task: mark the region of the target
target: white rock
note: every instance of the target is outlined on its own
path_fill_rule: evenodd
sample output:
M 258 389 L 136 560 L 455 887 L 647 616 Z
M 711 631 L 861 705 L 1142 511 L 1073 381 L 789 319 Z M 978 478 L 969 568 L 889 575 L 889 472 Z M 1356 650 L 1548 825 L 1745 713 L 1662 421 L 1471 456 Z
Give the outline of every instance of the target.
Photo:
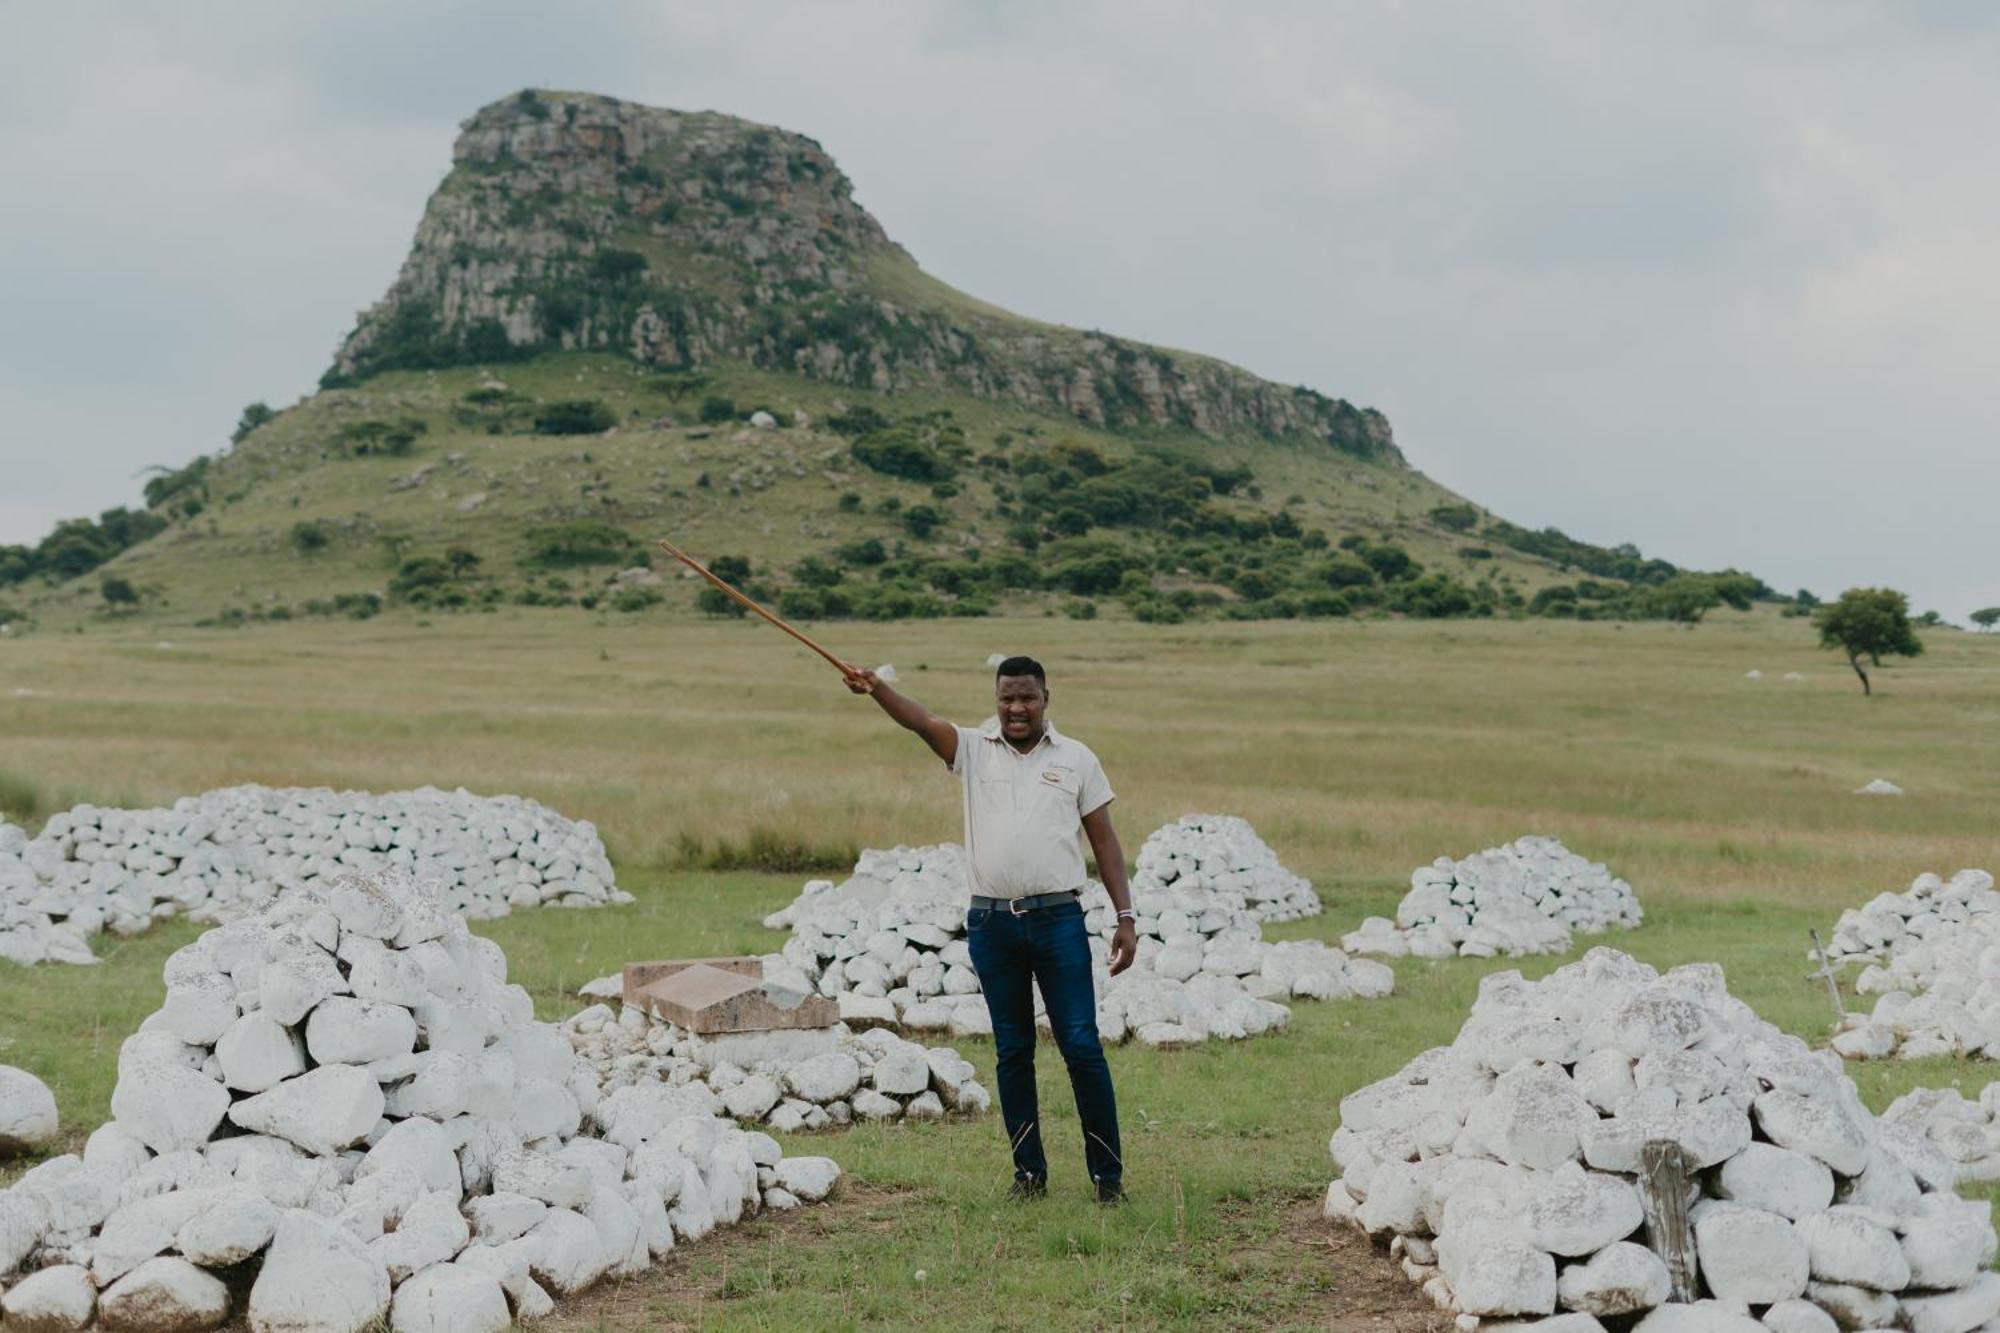
M 1808 1248 L 1789 1222 L 1778 1214 L 1729 1203 L 1705 1203 L 1695 1208 L 1694 1223 L 1699 1271 L 1708 1289 L 1719 1300 L 1733 1304 L 1771 1304 L 1803 1295 L 1809 1276 Z
M 540 1242 L 530 1266 L 535 1280 L 558 1296 L 574 1295 L 596 1282 L 610 1267 L 613 1257 L 607 1254 L 597 1228 L 580 1213 L 559 1207 L 551 1209 L 528 1235 Z
M 805 1101 L 823 1104 L 829 1102 L 849 1098 L 860 1084 L 861 1068 L 852 1056 L 843 1051 L 831 1051 L 800 1062 L 785 1071 L 785 1085 L 793 1093 Z
M 1795 1224 L 1795 1231 L 1807 1246 L 1811 1276 L 1816 1281 L 1856 1286 L 1893 1293 L 1910 1284 L 1910 1267 L 1894 1234 L 1865 1217 L 1860 1209 L 1842 1208 L 1801 1217 Z
M 305 1054 L 301 1044 L 291 1032 L 260 1011 L 240 1016 L 220 1037 L 215 1050 L 226 1086 L 247 1093 L 262 1092 L 305 1070 Z
M 831 1193 L 841 1174 L 841 1168 L 832 1159 L 823 1157 L 787 1157 L 774 1167 L 780 1186 L 805 1202 L 816 1202 L 823 1200 Z
M 225 1267 L 244 1261 L 273 1242 L 281 1211 L 254 1190 L 240 1185 L 221 1188 L 181 1226 L 175 1237 L 175 1246 L 187 1260 L 207 1268 Z
M 1643 1210 L 1635 1187 L 1614 1176 L 1586 1172 L 1572 1162 L 1556 1170 L 1535 1196 L 1528 1209 L 1529 1238 L 1536 1247 L 1556 1255 L 1572 1257 L 1592 1254 L 1632 1234 L 1643 1222 Z
M 64 1264 L 42 1269 L 23 1278 L 8 1289 L 0 1300 L 0 1315 L 4 1315 L 4 1326 L 11 1333 L 17 1329 L 29 1333 L 73 1333 L 90 1327 L 96 1303 L 96 1288 L 85 1268 L 74 1264 Z
M 358 1066 L 333 1064 L 318 1067 L 228 1107 L 228 1118 L 243 1129 L 284 1139 L 313 1154 L 330 1155 L 361 1141 L 381 1118 L 385 1102 L 378 1082 Z
M 1670 1293 L 1670 1277 L 1664 1261 L 1642 1245 L 1618 1240 L 1584 1260 L 1566 1267 L 1559 1276 L 1558 1301 L 1563 1308 L 1605 1317 L 1634 1313 L 1662 1304 Z
M 314 1061 L 320 1065 L 341 1064 L 363 1065 L 412 1051 L 415 1044 L 418 1026 L 408 1010 L 399 1006 L 361 1000 L 346 996 L 331 996 L 314 1008 L 306 1023 L 306 1046 Z
M 1739 1309 L 1719 1300 L 1701 1300 L 1683 1304 L 1663 1304 L 1656 1307 L 1634 1325 L 1634 1333 L 1768 1333 L 1760 1323 Z
M 1771 1333 L 1838 1333 L 1839 1325 L 1829 1313 L 1804 1298 L 1775 1303 L 1766 1310 L 1761 1321 Z
M 396 1288 L 390 1311 L 391 1333 L 501 1333 L 513 1324 L 500 1283 L 492 1275 L 452 1263 L 440 1263 L 416 1274 Z
M 368 1245 L 371 1253 L 383 1263 L 393 1285 L 426 1268 L 453 1259 L 470 1241 L 470 1228 L 457 1207 L 457 1197 L 456 1193 L 426 1192 L 405 1210 L 394 1232 L 382 1236 Z
M 97 1324 L 110 1333 L 195 1333 L 220 1326 L 229 1315 L 229 1294 L 222 1282 L 181 1257 L 151 1258 L 105 1289 L 98 1298 Z
M 1933 1293 L 1907 1294 L 1902 1297 L 1898 1312 L 1899 1325 L 1913 1333 L 1967 1333 L 2000 1317 L 2000 1275 L 1988 1271 L 1981 1273 L 1963 1288 Z
M 387 1269 L 354 1238 L 329 1220 L 304 1211 L 290 1211 L 281 1218 L 275 1236 L 250 1293 L 247 1316 L 253 1333 L 314 1333 L 357 1330 L 384 1316 L 389 1309 L 391 1288 Z
M 922 1047 L 907 1043 L 881 1054 L 869 1076 L 869 1081 L 876 1090 L 886 1094 L 908 1097 L 927 1090 L 930 1082 L 930 1067 Z
M 112 1115 L 120 1125 L 157 1154 L 197 1147 L 210 1137 L 230 1107 L 229 1093 L 221 1084 L 185 1066 L 148 1058 L 122 1062 L 111 1102 Z
M 0 1157 L 41 1148 L 53 1142 L 58 1134 L 58 1112 L 53 1093 L 41 1080 L 24 1070 L 12 1066 L 0 1065 Z
M 1834 1185 L 1831 1170 L 1821 1161 L 1803 1153 L 1755 1141 L 1722 1165 L 1716 1177 L 1720 1197 L 1796 1220 L 1825 1209 L 1832 1201 Z

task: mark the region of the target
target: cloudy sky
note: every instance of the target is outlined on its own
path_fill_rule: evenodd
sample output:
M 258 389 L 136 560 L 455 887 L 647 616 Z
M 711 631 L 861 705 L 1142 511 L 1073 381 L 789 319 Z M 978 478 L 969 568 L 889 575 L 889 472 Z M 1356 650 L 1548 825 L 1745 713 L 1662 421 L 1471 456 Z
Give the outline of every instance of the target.
M 721 110 L 812 134 L 855 179 L 858 196 L 933 274 L 1015 311 L 1220 355 L 1263 374 L 1383 408 L 1416 466 L 1505 516 L 1702 567 L 1743 566 L 1787 590 L 1885 582 L 1954 617 L 2000 601 L 2000 333 L 2000 9 L 1976 0 L 1695 0 L 1691 3 L 1219 3 L 1069 0 L 547 4 L 385 0 L 148 4 L 10 3 L 0 74 L 0 542 L 36 540 L 54 521 L 136 499 L 141 469 L 218 448 L 244 402 L 289 403 L 309 391 L 341 335 L 391 280 L 462 117 L 523 85 L 588 89 L 673 107 Z

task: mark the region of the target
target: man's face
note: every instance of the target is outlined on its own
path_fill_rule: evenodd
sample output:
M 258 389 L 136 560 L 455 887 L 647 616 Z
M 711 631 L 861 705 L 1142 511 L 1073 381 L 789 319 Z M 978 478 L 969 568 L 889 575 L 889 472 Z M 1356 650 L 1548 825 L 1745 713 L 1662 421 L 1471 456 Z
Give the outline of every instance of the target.
M 1036 676 L 1002 676 L 996 679 L 996 704 L 1003 737 L 1010 742 L 1028 743 L 1039 739 L 1045 727 L 1044 717 L 1048 699 L 1046 690 Z

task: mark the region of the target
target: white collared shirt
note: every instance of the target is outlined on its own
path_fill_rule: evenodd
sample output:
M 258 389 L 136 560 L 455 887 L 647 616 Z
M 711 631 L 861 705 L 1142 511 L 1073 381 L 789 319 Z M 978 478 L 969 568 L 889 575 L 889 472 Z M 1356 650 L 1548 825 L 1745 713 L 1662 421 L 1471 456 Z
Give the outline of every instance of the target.
M 1115 798 L 1099 760 L 1087 746 L 1059 734 L 1049 723 L 1037 744 L 1024 755 L 1006 741 L 997 722 L 983 729 L 956 727 L 957 747 L 951 770 L 963 787 L 968 877 L 972 894 L 1008 898 L 1081 889 L 1087 880 L 1082 819 Z

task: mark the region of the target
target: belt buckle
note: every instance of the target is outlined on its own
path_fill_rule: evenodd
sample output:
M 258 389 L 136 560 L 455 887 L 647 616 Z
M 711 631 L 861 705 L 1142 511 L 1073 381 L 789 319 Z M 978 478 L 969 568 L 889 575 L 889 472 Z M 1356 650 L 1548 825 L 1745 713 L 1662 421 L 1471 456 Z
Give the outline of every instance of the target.
M 1018 918 L 1026 915 L 1026 910 L 1019 905 L 1025 900 L 1020 897 L 1012 897 L 1007 900 L 1009 915 Z

